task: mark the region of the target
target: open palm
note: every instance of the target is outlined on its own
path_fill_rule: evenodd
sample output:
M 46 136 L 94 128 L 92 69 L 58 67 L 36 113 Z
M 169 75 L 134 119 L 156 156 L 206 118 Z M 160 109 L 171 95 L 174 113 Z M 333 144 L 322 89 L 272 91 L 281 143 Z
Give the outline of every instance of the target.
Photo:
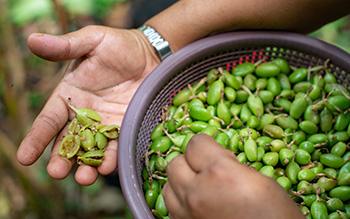
M 75 59 L 74 66 L 67 72 L 50 97 L 42 110 L 34 122 L 29 132 L 23 140 L 17 152 L 17 158 L 22 165 L 30 165 L 36 161 L 53 138 L 57 135 L 47 168 L 49 175 L 57 179 L 61 179 L 67 176 L 71 169 L 74 162 L 58 155 L 58 146 L 60 141 L 65 133 L 65 126 L 69 118 L 75 115 L 69 110 L 68 103 L 76 107 L 86 107 L 94 109 L 102 115 L 102 123 L 109 124 L 120 124 L 129 102 L 137 88 L 145 77 L 153 70 L 158 63 L 158 59 L 147 42 L 137 30 L 121 30 L 97 26 L 89 26 L 78 31 L 61 36 L 55 36 L 43 34 L 32 34 L 28 40 L 28 46 L 35 54 L 49 60 L 55 61 Z M 76 181 L 83 185 L 89 185 L 95 181 L 99 173 L 105 175 L 115 170 L 117 163 L 117 141 L 111 141 L 106 149 L 105 158 L 101 166 L 97 168 L 84 165 L 78 167 L 75 176 Z

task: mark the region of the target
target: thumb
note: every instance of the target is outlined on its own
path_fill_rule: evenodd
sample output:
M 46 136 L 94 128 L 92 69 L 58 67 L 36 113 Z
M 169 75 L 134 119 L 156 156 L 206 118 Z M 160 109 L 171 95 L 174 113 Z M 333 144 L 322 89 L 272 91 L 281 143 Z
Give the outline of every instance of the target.
M 186 160 L 194 171 L 198 172 L 202 171 L 206 169 L 211 165 L 224 158 L 228 158 L 236 161 L 234 154 L 223 148 L 211 137 L 205 134 L 198 134 L 194 135 L 188 144 L 185 155 Z
M 52 61 L 56 61 L 74 59 L 79 58 L 86 55 L 94 50 L 99 44 L 102 40 L 104 36 L 104 32 L 100 28 L 96 27 L 91 27 L 89 26 L 74 32 L 59 36 L 51 35 L 47 34 L 37 33 L 32 34 L 28 37 L 27 42 L 28 46 L 33 53 L 45 59 Z

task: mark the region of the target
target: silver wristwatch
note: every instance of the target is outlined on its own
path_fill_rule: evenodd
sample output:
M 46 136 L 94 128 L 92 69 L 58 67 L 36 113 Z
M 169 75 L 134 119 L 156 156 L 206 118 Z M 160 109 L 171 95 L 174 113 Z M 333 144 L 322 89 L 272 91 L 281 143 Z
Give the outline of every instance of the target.
M 144 25 L 138 28 L 142 33 L 143 33 L 154 48 L 157 53 L 160 60 L 163 60 L 167 57 L 172 54 L 169 44 L 155 29 L 147 25 Z

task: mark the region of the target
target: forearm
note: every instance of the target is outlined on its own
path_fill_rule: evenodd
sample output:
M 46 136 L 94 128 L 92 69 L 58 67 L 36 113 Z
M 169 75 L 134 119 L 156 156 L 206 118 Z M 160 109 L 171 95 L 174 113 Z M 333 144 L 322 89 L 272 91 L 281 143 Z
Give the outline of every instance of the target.
M 156 28 L 170 43 L 172 50 L 175 51 L 181 48 L 191 42 L 213 33 L 230 30 L 245 29 L 273 29 L 288 30 L 300 32 L 309 32 L 329 22 L 345 15 L 350 12 L 350 1 L 346 0 L 324 0 L 320 1 L 314 0 L 295 0 L 291 1 L 283 0 L 205 0 L 182 0 L 162 12 L 149 20 L 146 23 Z

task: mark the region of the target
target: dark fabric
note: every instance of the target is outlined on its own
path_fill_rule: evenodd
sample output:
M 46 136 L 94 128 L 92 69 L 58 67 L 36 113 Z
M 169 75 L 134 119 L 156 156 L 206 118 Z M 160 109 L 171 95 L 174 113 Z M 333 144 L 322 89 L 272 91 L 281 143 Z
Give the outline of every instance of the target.
M 163 10 L 167 8 L 171 5 L 177 1 L 174 0 L 135 0 L 132 2 L 131 13 L 131 24 L 130 24 L 132 28 L 136 28 L 142 25 L 146 21 L 150 18 Z

